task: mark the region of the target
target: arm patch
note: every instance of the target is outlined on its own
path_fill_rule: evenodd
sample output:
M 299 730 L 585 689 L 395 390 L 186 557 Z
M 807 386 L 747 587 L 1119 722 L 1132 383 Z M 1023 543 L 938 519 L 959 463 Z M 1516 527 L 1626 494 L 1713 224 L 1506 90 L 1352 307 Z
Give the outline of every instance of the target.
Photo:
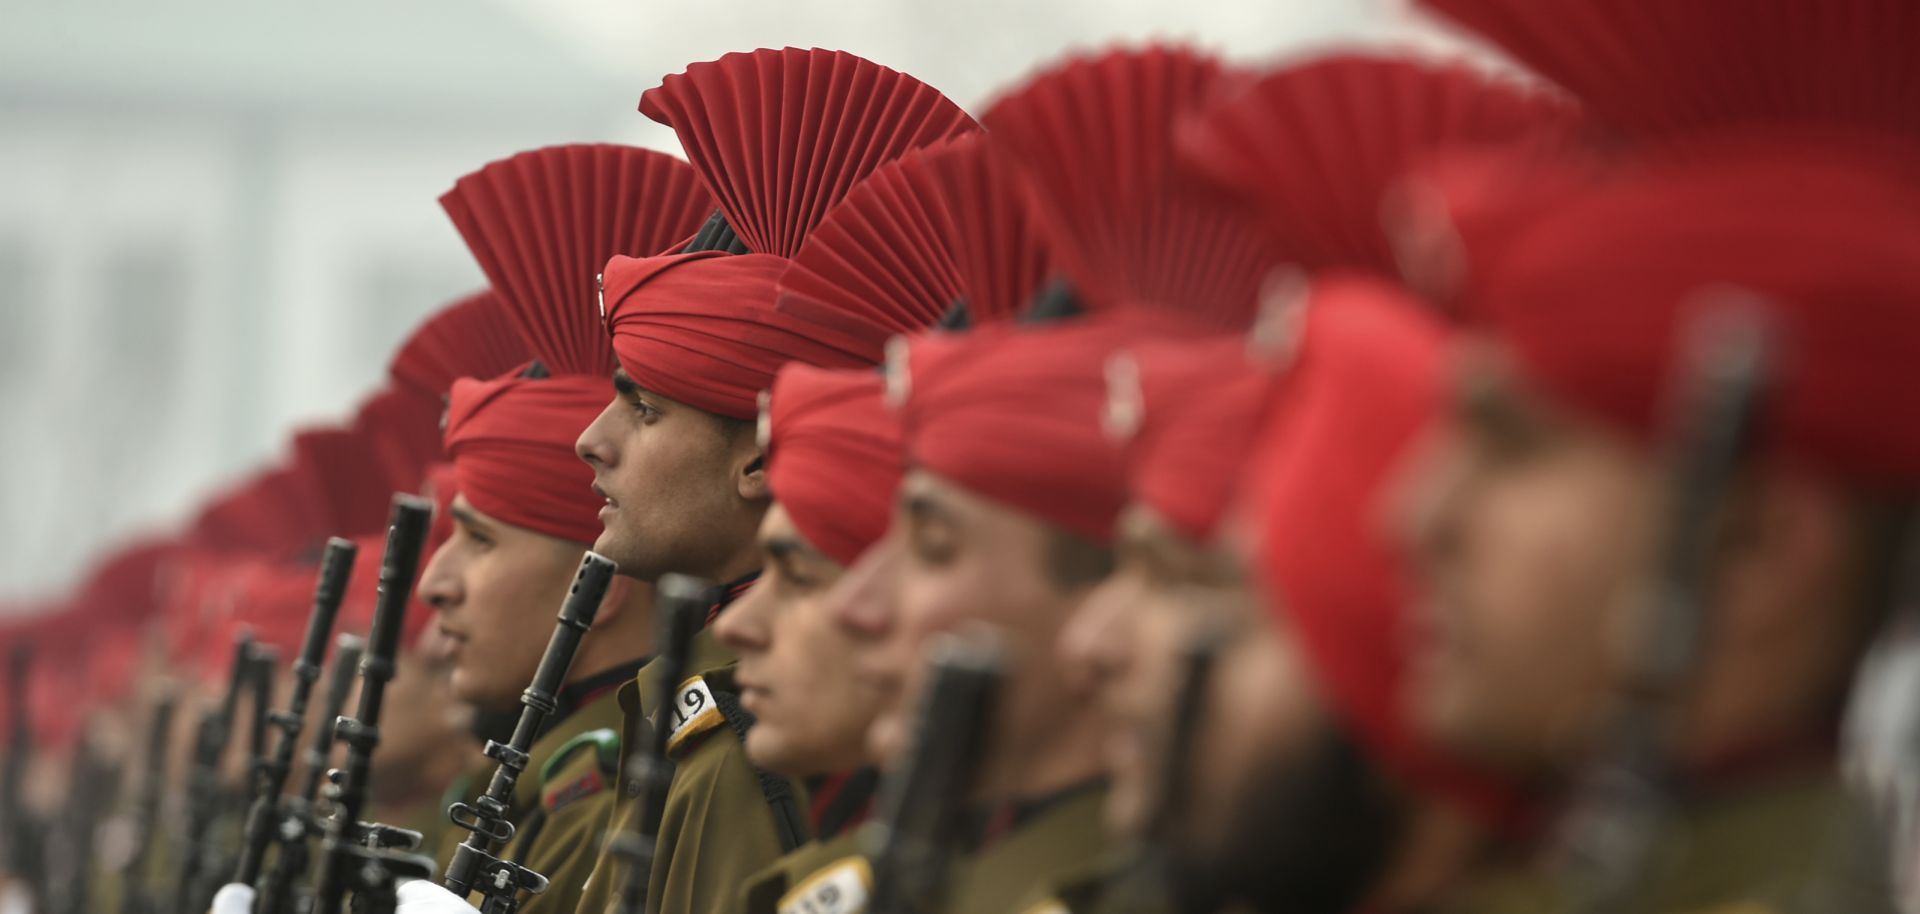
M 853 856 L 829 865 L 808 877 L 781 898 L 777 914 L 860 914 L 866 910 L 873 881 L 870 864 L 864 856 Z
M 724 716 L 704 678 L 695 676 L 680 685 L 671 704 L 667 709 L 669 736 L 666 749 L 669 755 L 677 755 L 690 740 L 724 723 Z

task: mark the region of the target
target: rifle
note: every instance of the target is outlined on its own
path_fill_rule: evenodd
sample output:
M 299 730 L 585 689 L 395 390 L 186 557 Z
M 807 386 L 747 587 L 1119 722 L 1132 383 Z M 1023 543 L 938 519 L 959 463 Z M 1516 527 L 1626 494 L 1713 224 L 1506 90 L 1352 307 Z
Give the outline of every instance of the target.
M 911 752 L 900 768 L 888 773 L 883 786 L 883 815 L 861 838 L 874 862 L 874 886 L 868 910 L 876 914 L 922 914 L 939 910 L 977 770 L 986 747 L 993 708 L 1006 674 L 1003 652 L 991 641 L 942 635 L 929 646 L 929 687 L 918 711 Z
M 104 818 L 111 809 L 119 782 L 119 769 L 113 762 L 104 757 L 91 739 L 81 741 L 74 763 L 73 783 L 67 803 L 47 834 L 47 879 L 46 910 L 55 914 L 92 914 L 90 902 L 96 836 Z
M 1721 510 L 1737 479 L 1740 460 L 1754 438 L 1769 368 L 1766 328 L 1753 303 L 1735 301 L 1706 314 L 1688 329 L 1671 434 L 1665 512 L 1657 533 L 1661 537 L 1644 591 L 1642 649 L 1597 761 L 1582 774 L 1562 848 L 1581 894 L 1577 910 L 1599 912 L 1627 910 L 1649 869 L 1655 840 L 1670 819 L 1668 753 L 1674 703 L 1689 681 L 1704 638 L 1709 568 L 1718 533 Z
M 328 768 L 334 738 L 335 722 L 344 709 L 366 646 L 363 638 L 343 633 L 337 640 L 332 672 L 313 738 L 304 757 L 305 775 L 300 793 L 282 798 L 280 822 L 274 836 L 279 845 L 273 868 L 265 873 L 256 886 L 256 913 L 277 914 L 307 907 L 311 899 L 303 896 L 295 905 L 295 886 L 308 872 L 312 839 L 323 829 L 314 809 Z
M 312 689 L 319 678 L 325 653 L 352 571 L 358 548 L 350 541 L 334 537 L 328 541 L 319 569 L 313 606 L 299 653 L 292 667 L 295 679 L 286 710 L 272 712 L 265 719 L 280 734 L 271 756 L 258 758 L 252 772 L 253 798 L 248 814 L 242 850 L 232 881 L 252 886 L 260 880 L 267 848 L 276 835 L 282 816 L 281 797 L 294 760 Z
M 143 768 L 134 813 L 138 836 L 130 859 L 123 873 L 121 914 L 151 914 L 157 907 L 148 887 L 151 845 L 158 839 L 160 807 L 165 786 L 169 739 L 177 702 L 172 694 L 164 694 L 156 704 L 147 739 L 146 764 Z
M 561 607 L 550 641 L 533 678 L 521 698 L 523 709 L 509 742 L 488 741 L 483 752 L 499 763 L 485 792 L 473 804 L 457 803 L 448 809 L 449 821 L 471 833 L 455 850 L 443 880 L 445 887 L 464 899 L 478 887 L 484 897 L 479 909 L 485 914 L 514 914 L 521 889 L 536 895 L 546 890 L 547 877 L 515 862 L 500 859 L 497 854 L 513 836 L 515 828 L 509 817 L 509 807 L 517 782 L 529 761 L 528 751 L 558 707 L 557 698 L 581 641 L 591 626 L 616 569 L 613 562 L 589 550 Z
M 1216 628 L 1195 633 L 1181 645 L 1180 679 L 1175 688 L 1160 754 L 1158 784 L 1140 841 L 1127 852 L 1128 865 L 1115 869 L 1102 895 L 1107 904 L 1121 910 L 1175 910 L 1178 906 L 1174 891 L 1173 849 L 1181 839 L 1182 813 L 1186 808 L 1193 775 L 1194 750 L 1206 712 L 1208 692 L 1217 658 L 1225 643 L 1225 634 Z
M 174 888 L 171 914 L 198 914 L 205 911 L 206 905 L 195 906 L 195 895 L 200 885 L 208 834 L 218 814 L 220 787 L 219 766 L 231 737 L 233 720 L 243 688 L 246 684 L 254 643 L 251 634 L 243 632 L 236 640 L 228 687 L 221 704 L 205 713 L 199 723 L 189 774 L 187 821 L 180 874 Z
M 686 719 L 678 705 L 676 693 L 685 677 L 693 640 L 713 602 L 713 586 L 698 578 L 669 574 L 657 583 L 655 596 L 658 660 L 656 683 L 660 697 L 660 720 L 642 734 L 636 746 L 630 748 L 623 766 L 627 796 L 636 804 L 630 827 L 612 839 L 607 850 L 623 877 L 616 897 L 615 914 L 644 914 L 651 871 L 657 854 L 658 836 L 673 769 L 666 750 L 677 720 Z
M 313 906 L 313 914 L 340 914 L 349 892 L 367 907 L 365 914 L 386 914 L 395 908 L 395 879 L 418 872 L 423 861 L 390 852 L 383 844 L 384 837 L 399 831 L 361 823 L 371 775 L 372 754 L 379 741 L 378 726 L 386 685 L 394 675 L 404 617 L 411 597 L 432 512 L 431 503 L 412 495 L 395 496 L 379 579 L 377 600 L 366 653 L 362 662 L 360 703 L 356 716 L 337 718 L 334 735 L 348 747 L 343 767 L 333 775 L 335 816 L 325 832 Z M 431 875 L 432 861 L 424 861 L 425 874 Z
M 8 657 L 7 666 L 9 732 L 4 772 L 0 772 L 0 838 L 4 843 L 4 856 L 0 858 L 0 867 L 25 882 L 35 897 L 44 897 L 44 875 L 41 871 L 39 826 L 35 823 L 22 798 L 22 785 L 32 753 L 31 730 L 28 720 L 28 679 L 32 658 L 32 644 L 23 642 L 13 645 Z
M 192 893 L 193 911 L 205 911 L 221 884 L 234 869 L 234 848 L 244 842 L 243 833 L 236 834 L 226 829 L 236 826 L 243 828 L 248 808 L 248 787 L 220 784 L 213 824 L 221 826 L 217 835 L 202 842 L 204 858 L 197 868 L 197 880 Z M 246 772 L 256 771 L 266 758 L 266 741 L 278 651 L 269 646 L 255 642 L 247 651 L 241 696 L 247 701 L 248 713 Z M 251 774 L 242 777 L 250 781 Z

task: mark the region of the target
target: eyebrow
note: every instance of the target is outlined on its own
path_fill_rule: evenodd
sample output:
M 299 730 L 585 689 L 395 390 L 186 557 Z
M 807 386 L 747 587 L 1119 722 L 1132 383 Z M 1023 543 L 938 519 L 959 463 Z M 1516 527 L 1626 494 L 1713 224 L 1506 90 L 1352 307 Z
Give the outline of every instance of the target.
M 925 493 L 909 493 L 903 500 L 902 505 L 907 514 L 916 520 L 924 521 L 943 520 L 950 521 L 953 515 L 938 499 Z
M 619 395 L 630 397 L 639 396 L 640 388 L 622 366 L 616 369 L 612 377 L 612 384 Z
M 486 530 L 490 529 L 490 525 L 476 513 L 460 506 L 450 506 L 450 512 L 456 520 L 466 526 Z

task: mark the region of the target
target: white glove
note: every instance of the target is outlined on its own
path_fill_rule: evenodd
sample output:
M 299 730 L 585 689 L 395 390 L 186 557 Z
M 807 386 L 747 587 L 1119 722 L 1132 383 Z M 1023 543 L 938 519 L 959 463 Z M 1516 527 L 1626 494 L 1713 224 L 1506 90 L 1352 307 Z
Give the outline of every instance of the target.
M 213 898 L 209 914 L 251 914 L 255 899 L 255 891 L 253 887 L 242 883 L 230 883 L 222 886 Z
M 439 884 L 428 880 L 409 880 L 401 883 L 397 889 L 397 914 L 478 914 L 477 909 Z

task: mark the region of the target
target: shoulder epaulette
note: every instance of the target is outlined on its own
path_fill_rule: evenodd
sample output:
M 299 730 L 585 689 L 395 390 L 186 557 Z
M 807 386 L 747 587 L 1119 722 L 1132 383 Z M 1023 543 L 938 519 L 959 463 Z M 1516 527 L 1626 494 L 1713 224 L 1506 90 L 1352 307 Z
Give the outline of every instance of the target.
M 543 783 L 551 781 L 577 752 L 591 746 L 595 752 L 597 768 L 607 775 L 617 774 L 621 759 L 619 735 L 612 728 L 600 728 L 579 734 L 563 743 L 542 766 L 539 774 Z

